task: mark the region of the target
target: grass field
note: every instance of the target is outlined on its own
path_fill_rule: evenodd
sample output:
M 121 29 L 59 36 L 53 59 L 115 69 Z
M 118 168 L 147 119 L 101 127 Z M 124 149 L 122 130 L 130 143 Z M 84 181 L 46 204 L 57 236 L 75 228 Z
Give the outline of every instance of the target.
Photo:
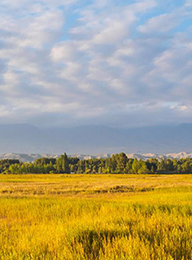
M 192 259 L 192 175 L 63 175 L 0 175 L 0 259 L 51 259 L 78 260 L 152 260 L 169 260 L 173 259 L 180 260 Z

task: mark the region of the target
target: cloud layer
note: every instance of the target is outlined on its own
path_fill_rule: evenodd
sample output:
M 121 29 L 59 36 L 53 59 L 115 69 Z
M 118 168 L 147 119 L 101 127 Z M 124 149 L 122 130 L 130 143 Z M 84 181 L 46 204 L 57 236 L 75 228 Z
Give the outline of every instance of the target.
M 192 105 L 192 37 L 192 6 L 191 1 L 181 1 L 177 4 L 170 0 L 166 1 L 144 0 L 133 1 L 97 0 L 88 1 L 68 0 L 38 0 L 14 0 L 1 0 L 0 5 L 0 115 L 1 122 L 24 122 L 44 126 L 91 124 L 100 124 L 126 126 L 150 125 L 172 123 L 191 122 Z

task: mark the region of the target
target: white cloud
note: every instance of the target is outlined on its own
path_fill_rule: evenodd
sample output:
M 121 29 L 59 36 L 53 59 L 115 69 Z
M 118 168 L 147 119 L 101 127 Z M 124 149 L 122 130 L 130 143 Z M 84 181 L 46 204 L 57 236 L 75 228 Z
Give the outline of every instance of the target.
M 154 17 L 153 17 L 146 22 L 147 23 L 138 27 L 139 31 L 145 33 L 154 33 L 167 32 L 171 30 L 177 26 L 180 22 L 178 18 L 177 14 L 161 14 L 161 15 Z
M 76 48 L 72 43 L 68 42 L 63 42 L 53 47 L 51 51 L 51 56 L 52 60 L 56 62 L 63 61 L 63 62 L 73 60 L 75 57 L 76 59 Z
M 117 2 L 112 0 L 98 1 L 94 0 L 87 4 L 80 1 L 45 0 L 35 1 L 17 0 L 13 1 L 3 0 L 0 3 L 0 32 L 1 36 L 0 47 L 0 103 L 1 119 L 5 114 L 9 119 L 29 120 L 42 113 L 54 113 L 58 115 L 66 115 L 73 120 L 82 119 L 92 122 L 96 119 L 107 124 L 115 120 L 121 124 L 125 121 L 129 125 L 139 124 L 139 119 L 147 124 L 151 124 L 151 118 L 156 122 L 155 112 L 159 115 L 162 121 L 166 122 L 173 117 L 175 121 L 185 119 L 189 114 L 192 96 L 191 84 L 192 58 L 192 42 L 190 36 L 190 26 L 181 23 L 190 17 L 190 1 L 180 5 L 172 3 L 175 8 L 158 11 L 164 4 L 151 0 L 143 1 L 139 0 L 129 4 L 121 0 Z M 175 102 L 178 105 L 165 107 L 164 102 Z

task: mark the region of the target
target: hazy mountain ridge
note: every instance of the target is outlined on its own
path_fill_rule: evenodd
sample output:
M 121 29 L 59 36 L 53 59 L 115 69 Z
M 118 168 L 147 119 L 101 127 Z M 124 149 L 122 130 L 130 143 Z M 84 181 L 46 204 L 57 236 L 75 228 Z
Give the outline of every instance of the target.
M 0 153 L 9 153 L 30 154 L 32 150 L 34 154 L 46 154 L 47 150 L 51 154 L 60 154 L 65 152 L 68 154 L 87 154 L 118 153 L 122 152 L 129 153 L 131 152 L 140 154 L 144 154 L 149 151 L 155 154 L 167 154 L 171 152 L 179 153 L 181 151 L 192 151 L 192 124 L 184 124 L 176 126 L 156 126 L 124 129 L 122 128 L 115 128 L 103 126 L 83 126 L 67 128 L 55 128 L 43 129 L 29 125 L 21 124 L 15 125 L 0 125 Z
M 160 154 L 146 153 L 148 154 L 138 154 L 134 153 L 126 154 L 128 158 L 135 158 L 145 160 L 152 158 L 159 158 L 157 159 L 166 158 L 175 159 L 188 158 L 192 158 L 192 153 L 182 152 L 178 153 Z M 53 158 L 57 158 L 61 155 L 57 154 L 27 154 L 11 153 L 7 153 L 9 154 L 4 154 L 0 155 L 0 159 L 17 159 L 21 161 L 22 162 L 31 162 L 35 160 L 44 157 Z M 77 154 L 75 155 L 68 155 L 73 157 L 77 157 L 80 159 L 89 159 L 98 158 L 96 159 L 102 158 L 106 158 L 111 157 L 112 154 L 106 154 L 94 155 L 96 156 L 90 155 Z

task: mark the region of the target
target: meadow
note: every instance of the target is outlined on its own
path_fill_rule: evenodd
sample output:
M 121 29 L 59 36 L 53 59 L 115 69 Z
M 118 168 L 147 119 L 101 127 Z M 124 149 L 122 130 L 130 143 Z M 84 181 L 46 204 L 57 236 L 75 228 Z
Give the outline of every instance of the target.
M 92 260 L 172 260 L 183 260 L 192 259 L 192 175 L 132 175 L 120 174 L 116 175 L 88 174 L 80 175 L 74 174 L 2 175 L 0 177 L 0 259 L 36 259 Z

